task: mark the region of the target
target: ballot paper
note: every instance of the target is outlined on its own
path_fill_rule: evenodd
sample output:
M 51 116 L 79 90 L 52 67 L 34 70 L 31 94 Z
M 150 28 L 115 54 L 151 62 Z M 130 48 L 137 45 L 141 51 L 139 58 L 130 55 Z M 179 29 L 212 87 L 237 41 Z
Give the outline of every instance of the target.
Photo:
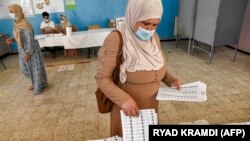
M 122 141 L 122 138 L 118 136 L 112 136 L 114 137 L 110 137 L 105 139 L 91 140 L 86 140 L 89 141 Z
M 35 35 L 35 39 L 37 40 L 40 39 L 44 39 L 48 37 L 58 37 L 65 36 L 61 33 L 57 33 L 59 34 L 47 34 Z
M 149 125 L 155 125 L 158 123 L 157 118 L 157 114 L 156 114 L 154 109 L 147 109 L 143 110 L 139 110 L 139 116 L 137 117 L 126 116 L 123 112 L 124 111 L 120 111 L 121 115 L 122 126 L 123 136 L 123 141 L 149 141 Z
M 40 35 L 35 35 L 35 39 L 38 40 L 39 39 L 43 39 L 49 36 L 48 34 L 44 34 Z
M 68 65 L 61 65 L 59 66 L 57 71 L 60 72 L 66 71 L 70 71 L 74 70 L 75 64 L 70 64 Z
M 206 89 L 206 84 L 202 82 L 198 81 L 196 82 L 190 83 L 182 85 L 180 90 L 178 90 L 174 87 L 161 87 L 158 92 L 156 98 L 158 100 L 167 100 L 184 101 L 191 101 L 196 102 L 205 101 L 207 100 Z
M 250 122 L 244 122 L 236 123 L 238 122 L 234 123 L 230 123 L 227 125 L 250 125 Z

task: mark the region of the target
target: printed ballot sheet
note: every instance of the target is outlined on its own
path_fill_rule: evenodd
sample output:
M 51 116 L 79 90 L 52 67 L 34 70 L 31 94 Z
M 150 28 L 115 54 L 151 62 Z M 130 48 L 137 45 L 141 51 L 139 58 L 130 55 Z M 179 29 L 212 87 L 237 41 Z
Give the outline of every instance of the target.
M 122 138 L 118 136 L 112 136 L 114 137 L 110 137 L 105 139 L 91 140 L 86 140 L 89 141 L 122 141 Z
M 123 112 L 124 111 L 120 111 L 121 115 L 122 126 L 123 136 L 123 141 L 149 141 L 149 125 L 156 125 L 158 121 L 157 120 L 157 114 L 156 114 L 154 109 L 147 109 L 143 110 L 139 110 L 139 116 L 137 117 L 126 116 Z
M 190 83 L 182 85 L 180 90 L 178 90 L 174 87 L 164 87 L 160 88 L 157 94 L 156 100 L 168 100 L 185 101 L 192 101 L 194 102 L 205 101 L 207 100 L 206 89 L 206 84 L 202 82 L 198 81 L 196 82 Z

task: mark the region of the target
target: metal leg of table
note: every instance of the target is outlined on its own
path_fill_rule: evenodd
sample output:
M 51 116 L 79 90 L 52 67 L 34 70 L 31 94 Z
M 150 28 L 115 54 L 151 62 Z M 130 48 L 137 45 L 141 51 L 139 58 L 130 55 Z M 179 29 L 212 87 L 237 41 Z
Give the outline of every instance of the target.
M 212 56 L 214 52 L 214 46 L 212 44 L 211 48 L 211 52 L 209 54 L 209 64 L 211 64 L 212 60 Z
M 233 62 L 235 62 L 238 49 L 238 43 L 235 48 L 233 60 Z
M 1 59 L 0 60 L 0 61 L 6 71 L 6 67 Z
M 178 45 L 178 35 L 176 35 L 176 41 L 175 46 L 177 49 Z
M 190 55 L 190 51 L 192 46 L 192 42 L 191 38 L 189 38 L 188 49 L 188 55 Z
M 211 64 L 212 60 L 212 54 L 213 56 L 215 46 L 213 45 L 212 44 L 210 50 L 207 50 L 203 48 L 198 46 L 198 41 L 193 40 L 192 42 L 191 49 L 191 53 L 193 56 L 193 49 L 196 48 L 207 53 L 208 53 L 209 57 L 208 62 L 208 64 Z
M 195 44 L 195 40 L 193 38 L 191 45 L 191 55 L 193 55 L 193 52 Z

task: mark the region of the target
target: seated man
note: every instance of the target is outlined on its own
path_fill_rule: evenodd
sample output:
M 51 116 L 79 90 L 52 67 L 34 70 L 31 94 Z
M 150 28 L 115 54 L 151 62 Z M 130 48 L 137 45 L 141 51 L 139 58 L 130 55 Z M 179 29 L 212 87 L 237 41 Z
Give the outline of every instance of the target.
M 53 21 L 49 20 L 49 14 L 47 12 L 43 12 L 42 14 L 43 18 L 43 20 L 40 26 L 41 32 L 43 34 L 56 33 L 55 23 Z
M 53 21 L 49 20 L 49 13 L 45 12 L 42 13 L 43 19 L 43 20 L 40 25 L 41 33 L 44 34 L 56 33 L 57 32 L 55 27 L 55 23 Z M 50 47 L 52 48 L 45 48 L 45 49 L 50 51 L 53 55 L 52 57 L 55 58 L 56 48 L 54 47 Z

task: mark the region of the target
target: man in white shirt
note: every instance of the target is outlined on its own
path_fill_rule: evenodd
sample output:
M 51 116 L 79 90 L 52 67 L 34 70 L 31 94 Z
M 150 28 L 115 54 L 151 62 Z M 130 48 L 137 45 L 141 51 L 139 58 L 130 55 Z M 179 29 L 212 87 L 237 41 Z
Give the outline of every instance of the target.
M 40 25 L 41 33 L 43 34 L 56 33 L 55 23 L 53 21 L 49 20 L 49 14 L 47 12 L 43 12 L 42 14 L 43 18 L 43 20 L 41 24 Z
M 53 21 L 49 20 L 49 13 L 45 12 L 43 12 L 42 15 L 43 16 L 43 20 L 40 25 L 41 33 L 43 34 L 47 34 L 56 33 L 55 23 Z M 56 47 L 46 47 L 45 50 L 47 50 L 51 52 L 52 54 L 52 58 L 55 58 L 56 54 Z

